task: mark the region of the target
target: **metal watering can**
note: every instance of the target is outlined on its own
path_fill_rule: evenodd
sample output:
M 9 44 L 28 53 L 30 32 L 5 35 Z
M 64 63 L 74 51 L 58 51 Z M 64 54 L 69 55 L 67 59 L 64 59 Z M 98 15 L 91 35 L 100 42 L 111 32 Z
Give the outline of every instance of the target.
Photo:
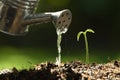
M 67 9 L 61 11 L 55 12 L 49 12 L 34 14 L 35 9 L 37 6 L 37 4 L 39 0 L 0 0 L 0 31 L 7 34 L 12 35 L 21 35 L 27 32 L 29 25 L 36 24 L 46 23 L 49 22 L 53 22 L 54 25 L 56 29 L 57 29 L 61 32 L 64 32 L 64 30 L 68 29 L 69 26 L 71 22 L 72 16 L 71 11 Z

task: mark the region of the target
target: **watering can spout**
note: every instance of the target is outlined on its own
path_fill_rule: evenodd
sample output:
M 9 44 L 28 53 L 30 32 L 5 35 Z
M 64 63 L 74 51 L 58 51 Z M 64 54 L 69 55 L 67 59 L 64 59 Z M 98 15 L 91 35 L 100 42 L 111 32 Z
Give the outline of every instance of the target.
M 48 12 L 35 14 L 33 13 L 36 6 L 35 6 L 38 1 L 39 0 L 25 0 L 27 1 L 19 0 L 4 0 L 0 1 L 0 31 L 11 35 L 20 35 L 27 32 L 25 31 L 27 30 L 29 25 L 36 24 L 46 23 L 49 22 L 53 22 L 54 25 L 56 29 L 58 29 L 62 31 L 63 30 L 65 29 L 63 28 L 68 28 L 71 22 L 72 16 L 71 12 L 69 11 L 71 10 L 66 9 L 61 11 L 55 12 Z
M 66 9 L 61 11 L 55 12 L 49 12 L 37 14 L 33 14 L 26 16 L 23 22 L 23 25 L 40 24 L 41 23 L 53 22 L 54 25 L 56 29 L 60 29 L 61 31 L 65 28 L 68 28 L 71 22 L 72 16 L 71 12 L 69 11 L 71 10 Z

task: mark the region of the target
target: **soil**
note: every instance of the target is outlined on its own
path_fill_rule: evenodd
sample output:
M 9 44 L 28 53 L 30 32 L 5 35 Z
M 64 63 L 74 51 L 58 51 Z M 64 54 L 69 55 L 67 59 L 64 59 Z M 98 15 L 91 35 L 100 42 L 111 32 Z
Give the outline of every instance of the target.
M 36 64 L 34 69 L 25 70 L 27 69 L 21 70 L 20 71 L 15 68 L 14 68 L 11 70 L 7 69 L 0 71 L 0 80 L 120 80 L 120 61 L 108 62 L 110 63 L 104 64 L 94 64 L 96 63 L 90 64 L 85 64 L 79 61 L 71 61 L 73 62 L 65 63 L 63 65 L 63 63 L 59 66 L 58 66 L 51 62 L 42 63 L 37 65 Z

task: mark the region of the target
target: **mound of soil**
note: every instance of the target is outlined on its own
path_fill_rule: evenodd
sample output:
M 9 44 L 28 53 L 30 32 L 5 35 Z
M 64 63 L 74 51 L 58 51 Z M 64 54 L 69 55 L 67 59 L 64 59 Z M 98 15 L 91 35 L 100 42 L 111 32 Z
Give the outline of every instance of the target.
M 120 80 L 120 61 L 108 62 L 110 63 L 104 64 L 94 64 L 96 63 L 90 64 L 86 64 L 82 63 L 79 61 L 73 61 L 71 62 L 62 64 L 59 66 L 58 66 L 53 63 L 49 62 L 43 63 L 36 65 L 34 69 L 27 70 L 23 70 L 19 71 L 15 68 L 14 68 L 11 70 L 6 70 L 8 69 L 0 71 L 0 80 Z

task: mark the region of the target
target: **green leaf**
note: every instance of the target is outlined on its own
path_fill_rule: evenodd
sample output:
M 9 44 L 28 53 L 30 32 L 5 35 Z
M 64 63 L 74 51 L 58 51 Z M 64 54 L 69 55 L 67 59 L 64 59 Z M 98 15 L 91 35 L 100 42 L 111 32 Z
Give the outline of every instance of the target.
M 82 33 L 83 34 L 85 32 L 81 31 L 77 34 L 77 41 L 79 41 L 79 39 Z
M 86 32 L 94 33 L 96 32 L 91 29 L 88 29 L 84 32 L 88 33 Z

